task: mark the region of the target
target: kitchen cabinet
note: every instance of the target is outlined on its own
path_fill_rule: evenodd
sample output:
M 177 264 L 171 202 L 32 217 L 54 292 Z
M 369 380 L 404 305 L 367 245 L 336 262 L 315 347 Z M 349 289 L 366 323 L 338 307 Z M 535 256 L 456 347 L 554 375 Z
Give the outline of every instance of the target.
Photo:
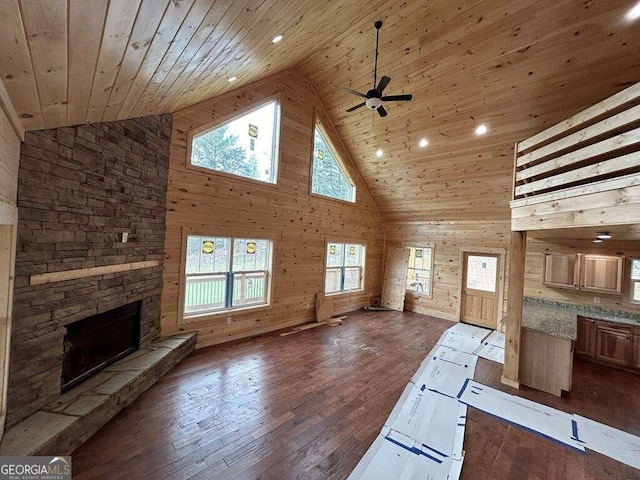
M 584 254 L 581 259 L 580 289 L 584 290 L 607 293 L 622 294 L 622 280 L 624 264 L 624 258 L 616 256 L 588 255 Z
M 543 284 L 550 287 L 576 289 L 601 293 L 622 294 L 624 257 L 587 254 L 570 254 L 546 253 L 544 257 L 543 272 Z
M 582 356 L 593 357 L 595 356 L 596 342 L 596 335 L 595 320 L 589 318 L 579 317 L 578 318 L 577 337 L 575 345 L 575 353 Z
M 615 323 L 578 316 L 577 331 L 577 337 L 575 345 L 575 354 L 585 359 L 594 361 L 601 364 L 640 371 L 640 327 L 635 327 L 631 325 Z
M 568 254 L 546 253 L 544 257 L 543 280 L 544 285 L 553 287 L 570 288 L 577 289 L 579 284 L 580 262 L 580 257 L 576 254 Z
M 633 349 L 632 368 L 640 370 L 640 328 L 636 328 L 634 337 L 633 342 Z
M 633 340 L 631 328 L 613 327 L 609 324 L 598 322 L 596 325 L 596 353 L 595 358 L 608 363 L 625 367 L 631 367 L 632 359 L 632 346 Z

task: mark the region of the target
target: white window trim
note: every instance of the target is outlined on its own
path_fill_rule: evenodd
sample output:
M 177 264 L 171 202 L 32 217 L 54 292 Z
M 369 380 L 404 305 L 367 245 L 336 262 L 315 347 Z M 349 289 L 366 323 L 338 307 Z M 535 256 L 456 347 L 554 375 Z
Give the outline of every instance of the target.
M 276 247 L 273 239 L 264 237 L 264 235 L 247 235 L 227 234 L 221 233 L 212 235 L 192 228 L 183 228 L 182 237 L 182 248 L 180 260 L 180 279 L 178 295 L 178 302 L 177 323 L 182 324 L 218 318 L 224 316 L 230 319 L 235 315 L 249 312 L 253 313 L 273 309 L 272 298 L 273 300 L 273 270 L 274 260 L 276 253 Z M 269 245 L 270 253 L 268 261 L 266 297 L 266 303 L 256 305 L 244 306 L 228 309 L 189 314 L 185 314 L 184 309 L 186 290 L 186 268 L 187 240 L 189 236 L 193 236 L 217 238 L 245 239 L 252 238 L 269 241 Z
M 280 181 L 281 147 L 280 149 L 282 134 L 282 110 L 281 95 L 277 94 L 263 99 L 245 107 L 238 109 L 211 122 L 206 123 L 187 132 L 186 147 L 186 153 L 184 166 L 188 169 L 209 175 L 214 175 L 229 179 L 234 181 L 245 182 L 255 185 L 259 185 L 277 189 Z M 221 126 L 262 107 L 271 102 L 275 102 L 277 110 L 277 118 L 274 127 L 274 156 L 273 167 L 274 171 L 273 176 L 274 182 L 269 182 L 198 166 L 191 163 L 191 155 L 192 145 L 194 138 L 208 131 Z
M 347 205 L 355 205 L 357 201 L 357 187 L 344 162 L 341 155 L 338 152 L 331 137 L 328 133 L 321 120 L 315 115 L 313 125 L 311 136 L 311 155 L 309 171 L 309 195 L 313 197 L 335 202 L 340 202 Z M 313 192 L 313 180 L 315 153 L 315 129 L 317 126 L 324 138 L 332 149 L 339 167 L 342 171 L 346 178 L 353 188 L 353 201 L 349 201 Z
M 429 278 L 430 286 L 428 293 L 416 291 L 411 289 L 406 288 L 406 295 L 416 296 L 429 299 L 433 298 L 434 277 L 435 253 L 435 244 L 425 243 L 406 242 L 402 244 L 404 248 L 423 248 L 421 249 L 430 248 L 431 250 L 430 280 Z
M 366 261 L 367 243 L 361 240 L 356 240 L 343 239 L 339 240 L 325 240 L 324 247 L 324 264 L 322 281 L 323 291 L 326 296 L 330 296 L 347 295 L 362 292 L 365 290 L 366 273 Z M 360 245 L 362 248 L 362 254 L 361 277 L 360 288 L 351 290 L 342 291 L 327 293 L 326 290 L 326 273 L 329 268 L 338 268 L 336 267 L 328 267 L 328 255 L 327 257 L 328 246 L 330 243 L 341 244 L 343 245 L 348 244 Z

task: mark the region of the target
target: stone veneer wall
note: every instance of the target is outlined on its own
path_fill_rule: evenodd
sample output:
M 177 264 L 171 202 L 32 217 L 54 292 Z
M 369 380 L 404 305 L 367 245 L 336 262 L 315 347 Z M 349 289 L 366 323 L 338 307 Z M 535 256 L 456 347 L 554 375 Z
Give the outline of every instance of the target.
M 30 286 L 30 275 L 142 261 L 162 260 L 164 249 L 166 192 L 172 116 L 164 115 L 122 121 L 28 132 L 21 148 L 18 196 L 19 217 L 13 322 L 8 397 L 7 428 L 59 397 L 62 366 L 65 326 L 80 319 L 138 300 L 142 300 L 141 346 L 159 337 L 160 323 L 160 298 L 162 287 L 162 266 L 34 286 Z M 129 243 L 121 243 L 120 234 L 129 232 Z

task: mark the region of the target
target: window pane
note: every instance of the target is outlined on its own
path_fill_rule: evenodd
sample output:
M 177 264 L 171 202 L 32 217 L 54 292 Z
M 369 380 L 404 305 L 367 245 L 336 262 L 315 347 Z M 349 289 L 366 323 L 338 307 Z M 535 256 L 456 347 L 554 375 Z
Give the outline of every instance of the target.
M 255 273 L 250 273 L 234 274 L 233 302 L 233 306 L 242 306 L 254 304 L 266 303 L 266 286 L 267 284 L 266 273 L 262 272 Z
M 233 272 L 247 271 L 268 270 L 269 240 L 245 239 L 234 239 L 233 268 Z
M 327 246 L 327 267 L 343 266 L 343 254 L 344 244 L 330 243 Z
M 276 102 L 271 102 L 261 107 L 220 126 L 214 128 L 195 137 L 192 143 L 191 164 L 198 166 L 267 182 L 275 183 L 275 171 L 277 123 L 278 107 Z
M 497 268 L 497 257 L 467 255 L 466 287 L 470 289 L 480 290 L 490 292 L 496 292 Z
M 325 283 L 325 293 L 333 293 L 341 291 L 342 277 L 342 268 L 329 268 L 326 270 Z
M 184 311 L 187 313 L 194 313 L 224 309 L 225 305 L 227 282 L 227 274 L 216 274 L 214 275 L 208 275 L 191 277 L 187 277 L 186 282 Z
M 640 280 L 640 259 L 634 259 L 633 261 L 632 259 L 631 278 L 634 280 Z
M 355 244 L 345 244 L 345 266 L 362 266 L 362 254 L 363 246 Z
M 419 269 L 430 270 L 431 266 L 431 248 L 414 248 L 415 253 L 414 257 L 415 257 L 414 267 Z
M 350 290 L 357 290 L 361 288 L 361 267 L 346 267 L 345 269 L 344 288 L 345 291 Z
M 633 282 L 633 300 L 636 301 L 640 301 L 640 282 Z
M 191 274 L 227 272 L 229 268 L 230 254 L 230 238 L 224 238 L 193 236 L 188 236 L 187 241 L 187 250 L 186 271 L 187 275 Z
M 355 202 L 355 187 L 344 171 L 338 160 L 337 155 L 318 127 L 316 125 L 314 135 L 314 141 L 312 179 L 312 192 L 321 195 L 351 202 Z

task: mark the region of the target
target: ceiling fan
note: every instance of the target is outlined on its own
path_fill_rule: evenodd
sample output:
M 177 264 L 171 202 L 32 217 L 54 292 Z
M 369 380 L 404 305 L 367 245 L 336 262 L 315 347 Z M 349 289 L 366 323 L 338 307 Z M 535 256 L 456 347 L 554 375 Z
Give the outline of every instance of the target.
M 379 32 L 382 25 L 382 21 L 376 21 L 374 25 L 376 29 L 375 58 L 373 88 L 364 94 L 349 88 L 342 88 L 343 91 L 366 99 L 367 100 L 346 110 L 347 112 L 351 112 L 366 105 L 369 109 L 376 110 L 382 118 L 388 115 L 383 105 L 384 102 L 397 101 L 409 101 L 413 98 L 411 94 L 393 95 L 383 95 L 383 92 L 391 80 L 388 76 L 382 76 L 376 88 L 377 78 L 378 48 L 379 36 Z

